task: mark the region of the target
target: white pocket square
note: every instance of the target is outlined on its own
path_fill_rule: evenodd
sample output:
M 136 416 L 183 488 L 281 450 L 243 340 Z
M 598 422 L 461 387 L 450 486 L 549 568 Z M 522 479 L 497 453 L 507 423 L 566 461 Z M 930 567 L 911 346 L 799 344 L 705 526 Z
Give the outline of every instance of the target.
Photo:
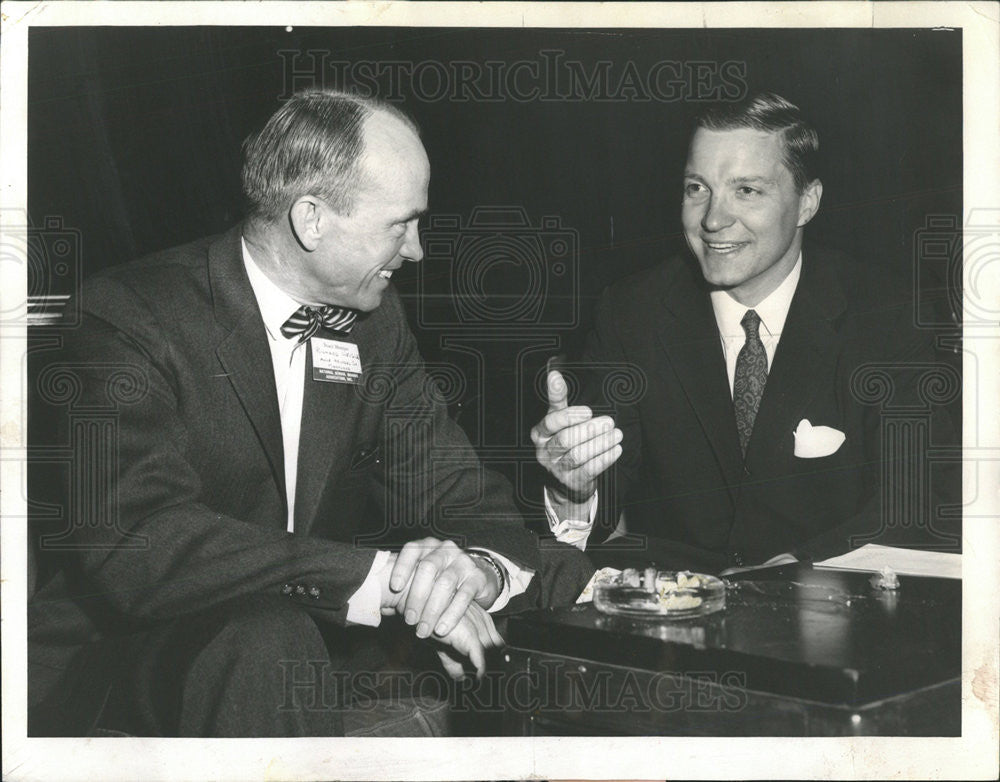
M 846 439 L 846 434 L 836 429 L 825 426 L 813 426 L 808 419 L 802 419 L 794 432 L 794 456 L 801 458 L 817 458 L 827 456 L 836 452 Z

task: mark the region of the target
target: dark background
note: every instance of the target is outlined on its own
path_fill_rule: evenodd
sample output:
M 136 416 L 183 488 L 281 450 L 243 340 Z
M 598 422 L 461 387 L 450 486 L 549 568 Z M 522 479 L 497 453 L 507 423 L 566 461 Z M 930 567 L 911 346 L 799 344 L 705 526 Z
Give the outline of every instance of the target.
M 747 89 L 775 91 L 798 104 L 821 133 L 823 205 L 807 236 L 911 277 L 921 232 L 930 216 L 962 214 L 961 32 L 946 30 L 546 30 L 389 28 L 32 28 L 29 43 L 29 214 L 35 225 L 70 229 L 78 248 L 79 268 L 51 289 L 108 266 L 224 229 L 241 218 L 240 145 L 294 89 L 313 83 L 344 88 L 329 62 L 542 62 L 542 50 L 559 50 L 589 72 L 609 60 L 614 85 L 630 61 L 643 74 L 659 61 L 743 64 Z M 528 452 L 528 429 L 545 409 L 535 390 L 539 368 L 550 354 L 577 349 L 602 287 L 683 247 L 679 223 L 680 179 L 691 115 L 720 85 L 688 83 L 676 100 L 611 100 L 598 97 L 549 100 L 426 100 L 401 81 L 403 105 L 420 123 L 432 165 L 430 234 L 455 248 L 474 207 L 521 206 L 530 225 L 518 229 L 509 213 L 485 247 L 463 246 L 480 263 L 479 305 L 461 310 L 456 284 L 463 280 L 458 255 L 438 250 L 429 261 L 395 275 L 422 350 L 430 362 L 452 362 L 463 378 L 450 401 L 464 400 L 462 425 L 511 477 Z M 941 266 L 921 270 L 922 294 L 931 298 L 946 285 Z M 568 236 L 569 253 L 559 259 L 549 239 Z M 439 227 L 446 216 L 457 216 L 458 230 Z M 519 312 L 503 308 L 522 301 Z

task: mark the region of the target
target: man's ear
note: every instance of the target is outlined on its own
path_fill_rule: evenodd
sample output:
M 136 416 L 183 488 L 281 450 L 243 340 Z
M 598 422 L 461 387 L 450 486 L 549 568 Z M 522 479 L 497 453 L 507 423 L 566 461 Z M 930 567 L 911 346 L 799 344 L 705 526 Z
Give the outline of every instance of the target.
M 815 179 L 805 187 L 800 197 L 799 213 L 798 220 L 798 227 L 804 227 L 814 216 L 819 208 L 823 191 L 822 183 L 819 179 Z
M 322 237 L 323 224 L 322 203 L 310 196 L 303 196 L 296 200 L 289 211 L 288 219 L 290 227 L 298 243 L 307 251 L 312 251 L 316 249 Z

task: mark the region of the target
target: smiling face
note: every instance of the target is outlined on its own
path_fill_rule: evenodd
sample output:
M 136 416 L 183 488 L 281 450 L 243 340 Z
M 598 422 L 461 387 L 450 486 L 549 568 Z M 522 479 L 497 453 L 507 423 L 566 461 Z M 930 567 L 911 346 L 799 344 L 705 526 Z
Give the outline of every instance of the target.
M 351 208 L 345 215 L 320 200 L 311 199 L 317 239 L 313 248 L 304 255 L 296 274 L 301 297 L 310 302 L 338 305 L 361 311 L 371 311 L 378 307 L 392 275 L 405 261 L 419 262 L 423 256 L 418 233 L 419 218 L 426 212 L 430 168 L 426 154 L 417 135 L 397 117 L 377 111 L 364 122 L 365 150 L 361 164 L 363 174 Z
M 745 128 L 718 131 L 698 128 L 692 138 L 685 170 L 682 221 L 687 242 L 709 284 L 727 290 L 733 298 L 750 307 L 755 306 L 776 288 L 793 268 L 801 248 L 802 228 L 818 210 L 822 187 L 818 180 L 797 191 L 791 173 L 785 165 L 782 135 Z

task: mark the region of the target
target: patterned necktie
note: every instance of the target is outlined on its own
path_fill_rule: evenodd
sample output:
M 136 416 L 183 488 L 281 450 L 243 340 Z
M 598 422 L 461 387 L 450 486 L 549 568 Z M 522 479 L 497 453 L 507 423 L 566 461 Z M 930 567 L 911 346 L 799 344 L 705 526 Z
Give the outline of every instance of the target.
M 356 311 L 329 305 L 314 307 L 303 305 L 281 326 L 281 333 L 287 338 L 292 339 L 297 337 L 300 344 L 308 340 L 321 328 L 349 333 L 352 328 L 357 317 Z
M 735 370 L 733 396 L 737 426 L 742 450 L 745 455 L 757 412 L 767 379 L 768 366 L 767 355 L 759 336 L 760 318 L 754 310 L 748 310 L 741 321 L 746 337 L 745 343 L 738 355 Z

